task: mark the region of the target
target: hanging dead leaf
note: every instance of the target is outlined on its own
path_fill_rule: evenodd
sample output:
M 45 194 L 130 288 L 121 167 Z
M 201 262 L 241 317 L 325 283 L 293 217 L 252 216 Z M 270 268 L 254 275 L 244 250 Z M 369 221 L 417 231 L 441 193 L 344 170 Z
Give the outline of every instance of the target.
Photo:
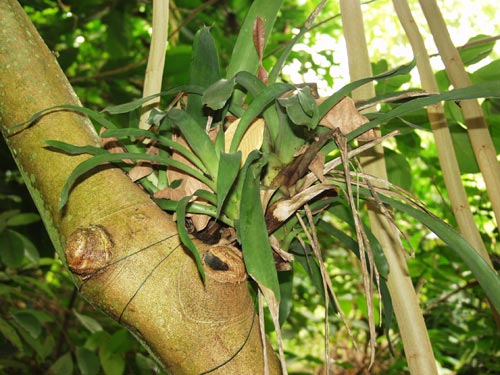
M 318 179 L 319 180 L 324 183 L 325 181 L 324 173 L 325 159 L 323 154 L 319 153 L 317 153 L 314 158 L 309 165 L 308 168 Z
M 250 152 L 257 149 L 257 151 L 261 147 L 263 142 L 264 128 L 265 123 L 263 119 L 259 118 L 254 121 L 248 128 L 243 136 L 239 146 L 238 145 L 238 150 L 242 152 L 242 156 L 241 165 L 243 165 Z M 225 152 L 229 152 L 230 146 L 240 119 L 236 119 L 235 121 L 231 123 L 225 131 Z
M 346 135 L 369 121 L 369 120 L 358 111 L 353 100 L 349 97 L 344 97 L 334 106 L 330 110 L 320 121 L 319 124 L 327 127 L 331 129 L 339 128 L 342 134 Z M 371 129 L 357 137 L 358 140 L 365 141 L 369 141 L 377 138 L 375 130 Z M 319 105 L 325 98 L 321 98 L 317 101 Z

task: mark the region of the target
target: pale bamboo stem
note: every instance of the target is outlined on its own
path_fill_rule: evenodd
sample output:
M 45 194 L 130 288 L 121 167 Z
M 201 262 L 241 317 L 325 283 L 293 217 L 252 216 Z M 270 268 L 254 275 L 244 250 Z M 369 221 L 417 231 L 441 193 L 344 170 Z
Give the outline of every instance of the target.
M 465 189 L 464 189 L 458 164 L 443 106 L 438 104 L 427 109 L 436 145 L 446 187 L 454 214 L 461 232 L 464 237 L 491 266 L 491 261 L 472 214 Z M 411 10 L 406 0 L 393 0 L 393 4 L 411 45 L 417 61 L 417 65 L 423 89 L 432 92 L 439 92 L 438 88 L 423 39 L 412 15 Z
M 462 181 L 458 163 L 443 106 L 439 104 L 427 108 L 430 123 L 432 128 L 445 184 L 453 211 L 462 236 L 470 243 L 489 265 L 493 268 L 492 262 L 474 219 Z M 408 3 L 404 0 L 393 0 L 396 11 L 409 40 L 417 60 L 417 65 L 423 89 L 433 92 L 438 92 L 438 86 L 432 69 L 423 38 L 413 17 Z M 500 328 L 500 315 L 490 303 L 496 325 Z
M 169 0 L 153 0 L 153 10 L 152 31 L 151 42 L 145 76 L 143 92 L 143 98 L 161 92 L 163 74 L 168 36 Z M 147 130 L 150 126 L 146 123 L 152 108 L 158 106 L 161 98 L 157 97 L 149 101 L 143 105 L 143 111 L 140 118 L 140 123 L 139 127 Z
M 477 161 L 485 182 L 487 191 L 491 202 L 497 223 L 500 223 L 500 165 L 497 159 L 495 148 L 490 135 L 480 106 L 477 100 L 467 100 L 461 102 L 461 109 L 466 123 L 469 136 Z M 470 86 L 471 82 L 465 69 L 457 49 L 453 44 L 445 22 L 438 6 L 435 0 L 418 0 L 425 16 L 436 45 L 440 54 L 451 82 L 455 88 L 461 88 Z
M 376 207 L 372 206 L 368 211 L 372 231 L 382 246 L 388 262 L 390 270 L 387 282 L 405 351 L 409 369 L 412 375 L 428 375 L 437 374 L 436 363 L 419 303 L 408 270 L 402 247 L 398 236 L 386 218 Z M 340 0 L 343 27 L 347 47 L 350 75 L 351 81 L 367 77 L 372 75 L 371 68 L 365 36 L 360 1 L 356 0 Z M 365 172 L 383 179 L 387 181 L 387 175 L 382 146 L 380 146 L 369 151 L 361 160 Z M 368 99 L 375 96 L 373 85 L 366 85 L 353 93 L 353 98 L 360 100 Z

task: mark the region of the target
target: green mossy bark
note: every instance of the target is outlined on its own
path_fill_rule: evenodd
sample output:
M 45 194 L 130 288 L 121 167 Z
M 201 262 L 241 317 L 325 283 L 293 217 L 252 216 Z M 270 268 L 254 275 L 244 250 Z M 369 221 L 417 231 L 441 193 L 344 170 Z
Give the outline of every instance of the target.
M 77 145 L 99 145 L 99 140 L 89 120 L 84 116 L 68 111 L 60 111 L 47 114 L 26 129 L 12 134 L 8 129 L 26 120 L 38 111 L 60 104 L 80 105 L 79 101 L 53 56 L 41 39 L 19 4 L 14 0 L 2 0 L 0 6 L 0 127 L 41 215 L 59 256 L 65 262 L 64 250 L 71 235 L 80 228 L 97 225 L 105 229 L 112 242 L 110 261 L 106 268 L 86 279 L 75 274 L 75 280 L 88 300 L 131 329 L 173 374 L 199 374 L 216 367 L 238 353 L 232 360 L 210 374 L 263 374 L 263 352 L 252 300 L 245 281 L 241 280 L 241 265 L 236 261 L 222 280 L 216 272 L 208 271 L 205 286 L 201 282 L 195 264 L 180 244 L 174 222 L 118 168 L 105 167 L 81 180 L 72 190 L 67 204 L 63 211 L 58 209 L 59 195 L 69 175 L 86 156 L 70 156 L 48 149 L 45 140 L 58 140 Z M 269 351 L 270 374 L 281 373 L 276 356 Z

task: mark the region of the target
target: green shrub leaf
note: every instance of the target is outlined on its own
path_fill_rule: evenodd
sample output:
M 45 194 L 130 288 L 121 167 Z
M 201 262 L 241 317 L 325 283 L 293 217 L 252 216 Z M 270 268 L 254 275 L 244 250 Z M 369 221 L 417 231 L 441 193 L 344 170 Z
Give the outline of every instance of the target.
M 82 375 L 98 375 L 100 369 L 100 365 L 98 356 L 93 352 L 83 347 L 76 347 L 76 356 L 79 370 L 81 371 Z

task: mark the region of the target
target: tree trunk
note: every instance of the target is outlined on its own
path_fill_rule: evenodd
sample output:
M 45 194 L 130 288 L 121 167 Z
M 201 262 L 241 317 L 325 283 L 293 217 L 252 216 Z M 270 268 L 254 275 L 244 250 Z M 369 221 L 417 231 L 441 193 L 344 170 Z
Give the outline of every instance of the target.
M 64 263 L 68 259 L 76 282 L 86 299 L 129 328 L 173 374 L 264 374 L 262 342 L 258 332 L 258 321 L 247 285 L 245 270 L 238 250 L 225 246 L 208 247 L 198 243 L 203 255 L 210 253 L 229 265 L 224 272 L 205 264 L 207 278 L 203 285 L 193 261 L 180 244 L 175 224 L 159 207 L 120 170 L 111 166 L 101 167 L 98 172 L 85 177 L 72 189 L 67 205 L 61 211 L 58 206 L 60 192 L 68 177 L 85 156 L 69 156 L 46 147 L 45 140 L 57 140 L 78 145 L 99 145 L 99 140 L 89 120 L 84 116 L 71 111 L 53 111 L 27 127 L 12 128 L 31 117 L 35 112 L 57 105 L 66 104 L 81 105 L 54 58 L 16 0 L 2 0 L 0 6 L 0 127 L 42 217 L 59 256 Z M 274 353 L 269 352 L 270 374 L 280 374 L 279 364 Z

